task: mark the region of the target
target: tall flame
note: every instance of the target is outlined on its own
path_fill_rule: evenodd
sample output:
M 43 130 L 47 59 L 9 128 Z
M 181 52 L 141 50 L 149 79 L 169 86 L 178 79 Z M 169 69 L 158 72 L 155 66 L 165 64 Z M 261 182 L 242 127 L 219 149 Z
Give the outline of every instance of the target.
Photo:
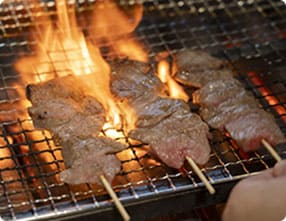
M 133 10 L 129 10 L 129 15 L 131 11 L 131 15 L 129 16 L 117 7 L 116 3 L 110 0 L 106 0 L 97 4 L 94 10 L 92 22 L 92 34 L 96 36 L 100 40 L 106 41 L 107 44 L 111 45 L 112 53 L 113 53 L 119 56 L 124 56 L 130 59 L 144 62 L 148 62 L 148 56 L 142 45 L 138 41 L 133 38 L 127 38 L 135 29 L 141 20 L 143 13 L 143 9 L 142 5 L 134 5 Z
M 26 57 L 17 62 L 16 68 L 22 75 L 22 77 L 31 76 L 31 71 L 35 74 L 33 79 L 26 78 L 24 80 L 30 83 L 48 80 L 57 76 L 61 77 L 69 74 L 80 75 L 93 75 L 92 82 L 87 82 L 91 89 L 90 93 L 100 102 L 101 102 L 107 111 L 107 117 L 108 125 L 104 127 L 114 126 L 115 127 L 121 124 L 120 112 L 111 94 L 109 86 L 110 74 L 110 67 L 103 58 L 98 47 L 100 41 L 105 41 L 110 47 L 110 51 L 114 54 L 120 57 L 122 56 L 141 61 L 147 61 L 148 57 L 142 46 L 135 39 L 127 38 L 134 30 L 142 18 L 143 10 L 142 6 L 136 6 L 132 11 L 131 19 L 123 11 L 118 8 L 114 2 L 109 0 L 101 2 L 97 2 L 95 5 L 90 34 L 101 40 L 91 43 L 86 39 L 83 33 L 78 27 L 76 17 L 74 4 L 68 4 L 66 0 L 56 0 L 57 18 L 55 25 L 48 15 L 44 16 L 42 21 L 35 25 L 42 35 L 38 35 L 34 38 L 38 44 L 35 57 Z
M 0 104 L 0 121 L 5 122 L 14 121 L 19 118 L 24 119 L 28 119 L 27 107 L 30 106 L 30 102 L 25 98 L 25 89 L 21 84 L 44 82 L 56 77 L 61 77 L 72 74 L 79 76 L 84 75 L 89 75 L 87 85 L 90 90 L 90 94 L 94 96 L 98 101 L 102 103 L 108 113 L 107 122 L 103 127 L 105 134 L 110 137 L 125 140 L 122 134 L 117 133 L 112 129 L 122 124 L 120 114 L 123 114 L 117 107 L 116 102 L 112 96 L 109 88 L 110 72 L 110 68 L 107 62 L 103 58 L 100 52 L 99 46 L 103 43 L 109 46 L 109 52 L 115 57 L 127 57 L 135 60 L 148 62 L 148 55 L 143 47 L 131 34 L 139 23 L 143 13 L 143 8 L 139 6 L 134 7 L 132 13 L 128 16 L 111 1 L 99 1 L 95 3 L 94 13 L 91 26 L 94 30 L 89 29 L 89 35 L 93 35 L 93 42 L 86 39 L 84 33 L 78 27 L 75 10 L 75 4 L 68 4 L 66 0 L 56 0 L 56 16 L 50 14 L 43 10 L 42 1 L 36 0 L 28 1 L 35 6 L 30 10 L 38 10 L 30 14 L 37 16 L 31 19 L 34 23 L 35 30 L 32 34 L 33 51 L 35 56 L 26 56 L 19 60 L 15 65 L 16 70 L 21 74 L 22 82 L 16 82 L 12 87 L 17 89 L 18 95 L 21 98 L 12 103 L 7 102 Z M 34 165 L 35 161 L 40 162 L 43 173 L 51 174 L 65 165 L 58 163 L 62 160 L 61 151 L 52 141 L 52 137 L 48 132 L 40 130 L 35 130 L 31 121 L 28 120 L 21 123 L 11 125 L 7 130 L 12 132 L 13 136 L 9 142 L 15 142 L 19 143 L 19 153 L 21 153 L 21 160 L 28 165 Z M 0 168 L 17 169 L 15 164 L 10 160 L 11 156 L 14 159 L 8 148 L 1 148 L 0 155 Z M 38 172 L 33 166 L 29 166 L 22 169 L 25 173 L 29 174 L 36 186 L 42 186 Z M 4 171 L 2 174 L 3 179 L 8 182 L 12 177 L 15 181 L 19 178 L 18 173 Z M 57 174 L 46 179 L 47 182 L 55 183 L 60 181 Z M 36 193 L 43 197 L 45 192 L 40 189 Z M 11 185 L 11 189 L 18 190 L 18 181 L 16 185 Z M 80 192 L 85 190 L 86 186 L 81 186 Z M 11 197 L 11 201 L 16 202 L 17 198 Z M 13 105 L 13 113 L 8 113 L 11 109 L 11 105 Z M 126 108 L 123 113 L 129 116 Z M 25 135 L 18 132 L 25 130 Z M 0 146 L 3 146 L 1 139 L 0 134 Z M 40 154 L 35 155 L 35 151 Z

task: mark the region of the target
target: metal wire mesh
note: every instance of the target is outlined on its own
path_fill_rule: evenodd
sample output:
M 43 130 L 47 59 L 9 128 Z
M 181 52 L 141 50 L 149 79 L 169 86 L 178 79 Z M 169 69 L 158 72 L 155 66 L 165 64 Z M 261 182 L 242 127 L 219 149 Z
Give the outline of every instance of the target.
M 73 186 L 60 182 L 58 174 L 65 167 L 61 154 L 61 146 L 53 140 L 49 132 L 33 128 L 31 120 L 22 105 L 25 101 L 22 94 L 27 83 L 16 70 L 14 65 L 21 57 L 34 54 L 33 48 L 38 43 L 30 38 L 31 29 L 39 37 L 42 33 L 35 28 L 35 23 L 45 22 L 41 18 L 47 15 L 39 12 L 39 8 L 50 15 L 54 15 L 55 4 L 51 1 L 44 1 L 39 5 L 29 1 L 18 1 L 14 0 L 1 5 L 0 10 L 0 165 L 0 215 L 6 219 L 45 219 L 97 211 L 112 210 L 112 203 L 102 187 L 92 184 L 85 184 Z M 285 116 L 286 80 L 283 74 L 285 70 L 286 42 L 285 43 L 286 12 L 285 3 L 277 0 L 238 1 L 216 0 L 194 1 L 190 0 L 178 1 L 171 0 L 141 1 L 122 1 L 118 3 L 125 8 L 138 2 L 144 5 L 144 16 L 136 30 L 139 41 L 143 43 L 151 60 L 155 58 L 158 53 L 167 51 L 171 55 L 185 48 L 202 49 L 228 60 L 236 71 L 237 76 L 259 101 L 264 109 L 272 113 L 281 129 L 286 134 Z M 129 148 L 117 154 L 122 164 L 122 170 L 114 179 L 113 187 L 122 202 L 131 210 L 133 205 L 141 205 L 146 199 L 160 203 L 165 200 L 166 195 L 186 193 L 196 196 L 205 190 L 198 178 L 187 165 L 180 171 L 169 168 L 151 156 L 148 152 L 149 146 L 129 141 Z M 263 150 L 247 154 L 238 149 L 231 138 L 216 130 L 211 130 L 213 137 L 211 141 L 212 151 L 209 162 L 202 168 L 203 172 L 219 191 L 223 184 L 228 184 L 273 166 L 274 162 L 267 152 Z M 79 23 L 84 24 L 85 18 L 93 8 L 95 1 L 76 1 Z M 54 73 L 43 73 L 36 69 L 29 75 L 36 75 L 37 79 L 52 78 Z M 96 36 L 89 35 L 91 27 L 83 24 L 82 29 L 91 42 L 97 42 Z M 277 148 L 281 156 L 285 158 L 285 149 L 282 145 Z M 208 204 L 209 197 L 200 199 L 200 206 Z M 199 206 L 198 202 L 194 198 L 190 205 Z M 136 219 L 147 219 L 146 213 Z M 105 57 L 110 60 L 112 55 L 106 52 Z M 221 191 L 222 199 L 227 194 Z M 151 207 L 144 207 L 148 211 L 152 211 Z M 64 50 L 52 53 L 66 53 Z M 103 52 L 106 45 L 102 44 Z M 48 59 L 42 63 L 49 63 Z M 37 64 L 31 64 L 34 68 Z

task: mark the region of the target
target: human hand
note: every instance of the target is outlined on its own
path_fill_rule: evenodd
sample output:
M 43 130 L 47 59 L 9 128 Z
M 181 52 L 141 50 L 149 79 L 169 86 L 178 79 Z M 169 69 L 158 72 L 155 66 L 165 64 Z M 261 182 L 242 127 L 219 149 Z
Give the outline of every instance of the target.
M 243 180 L 238 183 L 233 189 L 230 195 L 223 213 L 222 220 L 225 221 L 241 221 L 250 220 L 257 221 L 255 220 L 264 221 L 281 221 L 286 215 L 286 160 L 283 160 L 275 165 L 274 168 L 265 170 L 260 174 Z

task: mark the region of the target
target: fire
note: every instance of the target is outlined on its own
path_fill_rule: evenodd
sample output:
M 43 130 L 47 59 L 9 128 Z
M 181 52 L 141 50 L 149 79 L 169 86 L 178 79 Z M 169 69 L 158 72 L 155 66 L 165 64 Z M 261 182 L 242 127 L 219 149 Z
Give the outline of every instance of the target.
M 170 97 L 177 99 L 181 99 L 185 101 L 186 103 L 189 99 L 189 97 L 183 89 L 171 76 L 171 70 L 169 62 L 165 59 L 159 61 L 157 71 L 158 76 L 162 82 L 167 84 L 169 92 Z
M 8 193 L 14 192 L 18 194 L 11 194 L 9 197 L 9 203 L 14 204 L 19 204 L 23 202 L 27 202 L 28 200 L 31 196 L 29 193 L 23 193 L 22 190 L 26 184 L 25 181 L 21 182 L 21 177 L 23 176 L 22 169 L 18 169 L 21 167 L 19 167 L 17 159 L 15 159 L 15 154 L 12 146 L 10 145 L 14 142 L 13 141 L 12 137 L 6 136 L 5 135 L 5 139 L 1 136 L 2 134 L 1 129 L 0 132 L 0 170 L 1 182 L 6 185 L 5 186 L 5 192 Z M 22 205 L 20 209 L 25 210 L 29 209 L 29 206 L 25 205 Z
M 25 119 L 25 123 L 11 125 L 7 130 L 13 134 L 13 142 L 20 143 L 19 147 L 19 151 L 23 156 L 23 162 L 28 165 L 32 165 L 36 162 L 45 162 L 42 167 L 44 173 L 50 174 L 54 171 L 60 170 L 65 165 L 52 162 L 58 162 L 62 160 L 61 150 L 53 143 L 51 135 L 47 131 L 35 130 L 27 112 L 27 108 L 31 105 L 25 95 L 25 89 L 22 85 L 47 81 L 57 77 L 63 77 L 70 74 L 80 76 L 84 79 L 88 75 L 89 82 L 85 82 L 90 91 L 88 92 L 93 96 L 105 107 L 107 114 L 106 119 L 106 123 L 103 127 L 104 135 L 120 141 L 124 140 L 124 135 L 116 130 L 116 128 L 123 128 L 122 115 L 127 118 L 134 114 L 127 109 L 120 111 L 109 89 L 110 71 L 110 67 L 101 54 L 100 46 L 104 45 L 108 45 L 108 52 L 111 58 L 116 58 L 127 57 L 130 59 L 147 62 L 149 57 L 143 46 L 131 34 L 139 23 L 143 14 L 143 10 L 142 6 L 136 5 L 129 15 L 119 9 L 113 1 L 102 1 L 95 3 L 93 18 L 91 28 L 88 33 L 97 39 L 91 42 L 84 34 L 78 25 L 75 10 L 75 4 L 68 4 L 66 0 L 56 0 L 56 15 L 52 16 L 45 11 L 37 11 L 41 15 L 34 20 L 35 31 L 32 31 L 32 43 L 34 41 L 33 56 L 24 56 L 15 64 L 15 68 L 21 75 L 21 82 L 14 83 L 14 88 L 16 88 L 20 99 L 12 103 L 1 103 L 0 120 L 3 122 L 17 121 L 17 119 Z M 32 167 L 27 167 L 26 171 L 31 177 L 37 177 L 39 171 Z M 58 176 L 54 175 L 47 181 L 52 183 L 59 182 Z M 7 159 L 4 163 L 3 159 L 0 165 L 13 166 Z M 33 8 L 41 10 L 40 1 L 32 0 L 32 4 L 39 4 L 39 7 Z M 35 178 L 31 182 L 38 186 L 42 184 Z M 7 112 L 11 110 L 11 105 L 16 113 L 12 113 L 7 116 Z M 1 150 L 0 154 L 4 155 L 9 153 Z M 33 158 L 34 153 L 39 153 Z M 21 133 L 13 133 L 18 130 Z M 27 131 L 24 135 L 21 131 Z
M 258 86 L 260 86 L 258 89 L 263 97 L 264 97 L 271 107 L 280 115 L 282 119 L 286 122 L 286 111 L 285 106 L 281 104 L 281 103 L 275 96 L 271 96 L 271 92 L 268 88 L 264 86 L 262 88 L 263 83 L 260 77 L 254 72 L 249 72 L 248 75 L 253 83 Z
M 92 31 L 92 35 L 98 36 L 99 41 L 105 41 L 109 45 L 111 45 L 111 52 L 119 57 L 127 57 L 130 59 L 144 62 L 148 62 L 148 56 L 142 45 L 134 38 L 129 38 L 133 35 L 131 34 L 138 25 L 143 15 L 143 9 L 142 5 L 135 5 L 132 9 L 134 10 L 129 10 L 129 16 L 121 10 L 118 7 L 114 1 L 106 0 L 96 4 L 93 15 Z
M 128 16 L 121 10 L 117 6 L 113 1 L 96 2 L 94 10 L 90 34 L 96 36 L 97 42 L 91 42 L 86 39 L 83 33 L 78 26 L 75 11 L 75 4 L 68 4 L 66 0 L 56 0 L 57 18 L 56 25 L 47 14 L 37 25 L 36 23 L 37 30 L 41 32 L 41 35 L 34 36 L 38 46 L 35 50 L 37 56 L 29 57 L 25 57 L 18 61 L 15 67 L 22 75 L 24 81 L 30 83 L 50 80 L 55 77 L 62 77 L 70 74 L 77 75 L 93 75 L 92 82 L 87 82 L 91 93 L 105 108 L 107 112 L 107 122 L 103 129 L 112 127 L 119 128 L 122 124 L 120 115 L 122 114 L 111 94 L 109 86 L 110 74 L 110 68 L 108 64 L 102 57 L 99 47 L 100 43 L 103 41 L 110 46 L 109 50 L 118 57 L 126 57 L 140 61 L 148 61 L 148 56 L 141 44 L 133 38 L 126 37 L 131 34 L 139 23 L 142 17 L 144 7 L 137 5 L 133 8 L 131 15 Z M 32 72 L 34 77 L 30 78 Z

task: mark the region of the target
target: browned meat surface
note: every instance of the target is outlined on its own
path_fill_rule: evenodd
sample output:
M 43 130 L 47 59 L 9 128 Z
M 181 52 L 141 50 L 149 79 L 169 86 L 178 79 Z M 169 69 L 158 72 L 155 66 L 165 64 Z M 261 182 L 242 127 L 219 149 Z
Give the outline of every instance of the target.
M 111 90 L 114 96 L 122 100 L 127 99 L 135 100 L 141 97 L 146 94 L 151 95 L 162 95 L 166 94 L 166 87 L 152 72 L 150 65 L 140 62 L 127 60 L 123 60 L 112 64 L 111 83 Z M 148 100 L 148 97 L 144 98 Z M 149 97 L 152 99 L 152 96 Z
M 197 87 L 201 87 L 209 82 L 220 79 L 228 79 L 232 78 L 232 72 L 226 67 L 226 63 L 221 60 L 211 56 L 207 53 L 202 51 L 195 51 L 185 50 L 176 54 L 175 58 L 175 62 L 177 69 L 177 71 L 175 75 L 175 79 L 179 82 L 185 85 L 190 86 Z
M 192 51 L 186 50 L 176 54 L 176 60 L 177 72 L 175 76 L 176 80 L 187 86 L 193 86 L 201 88 L 193 93 L 193 102 L 201 105 L 200 112 L 200 116 L 212 127 L 222 130 L 226 129 L 237 143 L 240 146 L 246 151 L 255 150 L 261 146 L 261 140 L 265 139 L 273 145 L 280 143 L 285 142 L 285 137 L 275 122 L 273 116 L 260 108 L 259 104 L 251 94 L 245 90 L 242 84 L 237 80 L 232 77 L 232 72 L 227 66 L 225 62 L 213 57 L 205 52 L 199 51 Z
M 198 115 L 191 113 L 186 103 L 180 100 L 171 99 L 166 97 L 165 88 L 161 82 L 156 76 L 149 72 L 148 68 L 139 68 L 147 65 L 134 61 L 124 61 L 114 65 L 111 80 L 111 90 L 115 97 L 120 98 L 121 106 L 126 105 L 133 109 L 137 117 L 136 128 L 130 131 L 128 136 L 146 143 L 150 144 L 153 152 L 165 163 L 171 167 L 178 168 L 182 166 L 186 156 L 192 157 L 196 162 L 201 164 L 206 163 L 209 158 L 210 148 L 207 137 L 208 133 L 208 126 L 202 121 Z
M 203 85 L 203 87 L 199 90 L 193 93 L 193 99 L 196 103 L 200 103 L 206 105 L 211 105 L 216 107 L 217 106 L 226 100 L 235 96 L 241 92 L 243 87 L 242 85 L 239 81 L 232 78 L 233 79 L 225 80 L 219 80 L 213 81 L 208 84 Z M 245 90 L 243 90 L 243 93 L 245 93 Z
M 132 107 L 134 106 L 138 107 L 136 109 L 137 118 L 136 127 L 146 127 L 153 126 L 157 124 L 179 110 L 185 110 L 189 111 L 188 107 L 186 103 L 180 100 L 173 99 L 160 97 L 158 96 L 150 95 L 155 99 L 149 100 L 150 102 L 146 104 L 142 99 L 137 100 L 134 102 L 132 102 Z
M 169 166 L 174 168 L 178 168 L 182 167 L 184 161 L 187 156 L 191 156 L 198 164 L 204 164 L 209 160 L 210 149 L 207 137 L 208 131 L 208 126 L 202 121 L 198 115 L 191 113 L 186 109 L 183 109 L 174 113 L 165 119 L 150 127 L 143 127 L 132 130 L 129 134 L 129 136 L 135 139 L 143 141 L 144 143 L 148 143 L 152 148 L 153 153 Z
M 93 97 L 86 92 L 86 88 L 79 78 L 70 75 L 66 77 L 54 79 L 43 83 L 27 85 L 27 96 L 33 105 L 27 110 L 33 120 L 35 127 L 48 129 L 59 139 L 64 142 L 69 141 L 72 139 L 84 139 L 98 135 L 105 121 L 105 111 L 102 105 Z
M 129 106 L 136 114 L 138 118 L 136 125 L 137 127 L 144 126 L 152 125 L 156 124 L 164 118 L 169 115 L 174 111 L 175 107 L 176 106 L 172 106 L 177 102 L 166 98 L 162 103 L 162 98 L 157 95 L 165 95 L 166 89 L 165 85 L 149 70 L 151 70 L 150 66 L 145 63 L 127 60 L 124 60 L 112 65 L 113 69 L 111 77 L 111 89 L 112 93 L 116 98 L 120 100 L 119 106 Z
M 113 153 L 123 149 L 125 146 L 109 138 L 99 137 L 100 130 L 105 122 L 105 111 L 103 107 L 89 92 L 86 85 L 82 83 L 80 77 L 70 76 L 54 79 L 46 82 L 27 86 L 27 96 L 33 105 L 28 110 L 35 126 L 49 130 L 60 142 L 63 147 L 63 156 L 67 170 L 61 172 L 60 176 L 63 181 L 73 184 L 89 182 L 99 182 L 98 175 L 105 175 L 110 182 L 116 173 L 120 170 L 120 162 Z
M 267 140 L 270 144 L 275 145 L 281 143 L 286 142 L 286 140 L 283 134 L 280 129 L 275 122 L 275 121 L 271 114 L 268 113 L 263 110 L 257 109 L 252 109 L 252 111 L 247 113 L 248 114 L 243 114 L 237 117 L 232 117 L 225 125 L 226 130 L 229 131 L 231 136 L 244 151 L 252 151 L 258 149 L 261 145 L 261 140 L 263 139 Z
M 222 130 L 227 122 L 232 118 L 234 118 L 238 116 L 247 114 L 251 109 L 260 107 L 255 99 L 245 90 L 239 81 L 234 79 L 228 80 L 218 80 L 205 85 L 205 86 L 198 90 L 193 93 L 193 98 L 194 102 L 201 105 L 200 114 L 201 116 L 211 127 L 220 129 Z
M 195 102 L 201 105 L 200 114 L 205 121 L 212 127 L 222 130 L 226 129 L 231 136 L 244 151 L 253 151 L 257 149 L 261 146 L 261 140 L 263 139 L 267 140 L 270 144 L 275 145 L 286 141 L 284 136 L 280 129 L 277 125 L 272 115 L 261 109 L 260 110 L 259 104 L 251 94 L 246 91 L 238 80 L 232 79 L 227 80 L 219 80 L 211 82 L 205 85 L 200 89 L 194 92 L 193 97 Z
M 60 177 L 62 181 L 68 183 L 72 184 L 89 183 L 100 183 L 99 176 L 104 175 L 107 180 L 111 182 L 116 174 L 120 171 L 121 164 L 120 162 L 113 153 L 121 150 L 125 148 L 124 145 L 109 138 L 103 137 L 99 137 L 95 138 L 90 138 L 85 140 L 81 140 L 75 143 L 71 144 L 67 150 L 62 153 L 66 163 L 66 158 L 71 167 L 60 173 Z
M 192 68 L 193 70 L 218 69 L 222 68 L 225 64 L 225 62 L 210 55 L 206 52 L 197 50 L 184 50 L 176 54 L 176 62 L 178 69 L 178 70 Z

